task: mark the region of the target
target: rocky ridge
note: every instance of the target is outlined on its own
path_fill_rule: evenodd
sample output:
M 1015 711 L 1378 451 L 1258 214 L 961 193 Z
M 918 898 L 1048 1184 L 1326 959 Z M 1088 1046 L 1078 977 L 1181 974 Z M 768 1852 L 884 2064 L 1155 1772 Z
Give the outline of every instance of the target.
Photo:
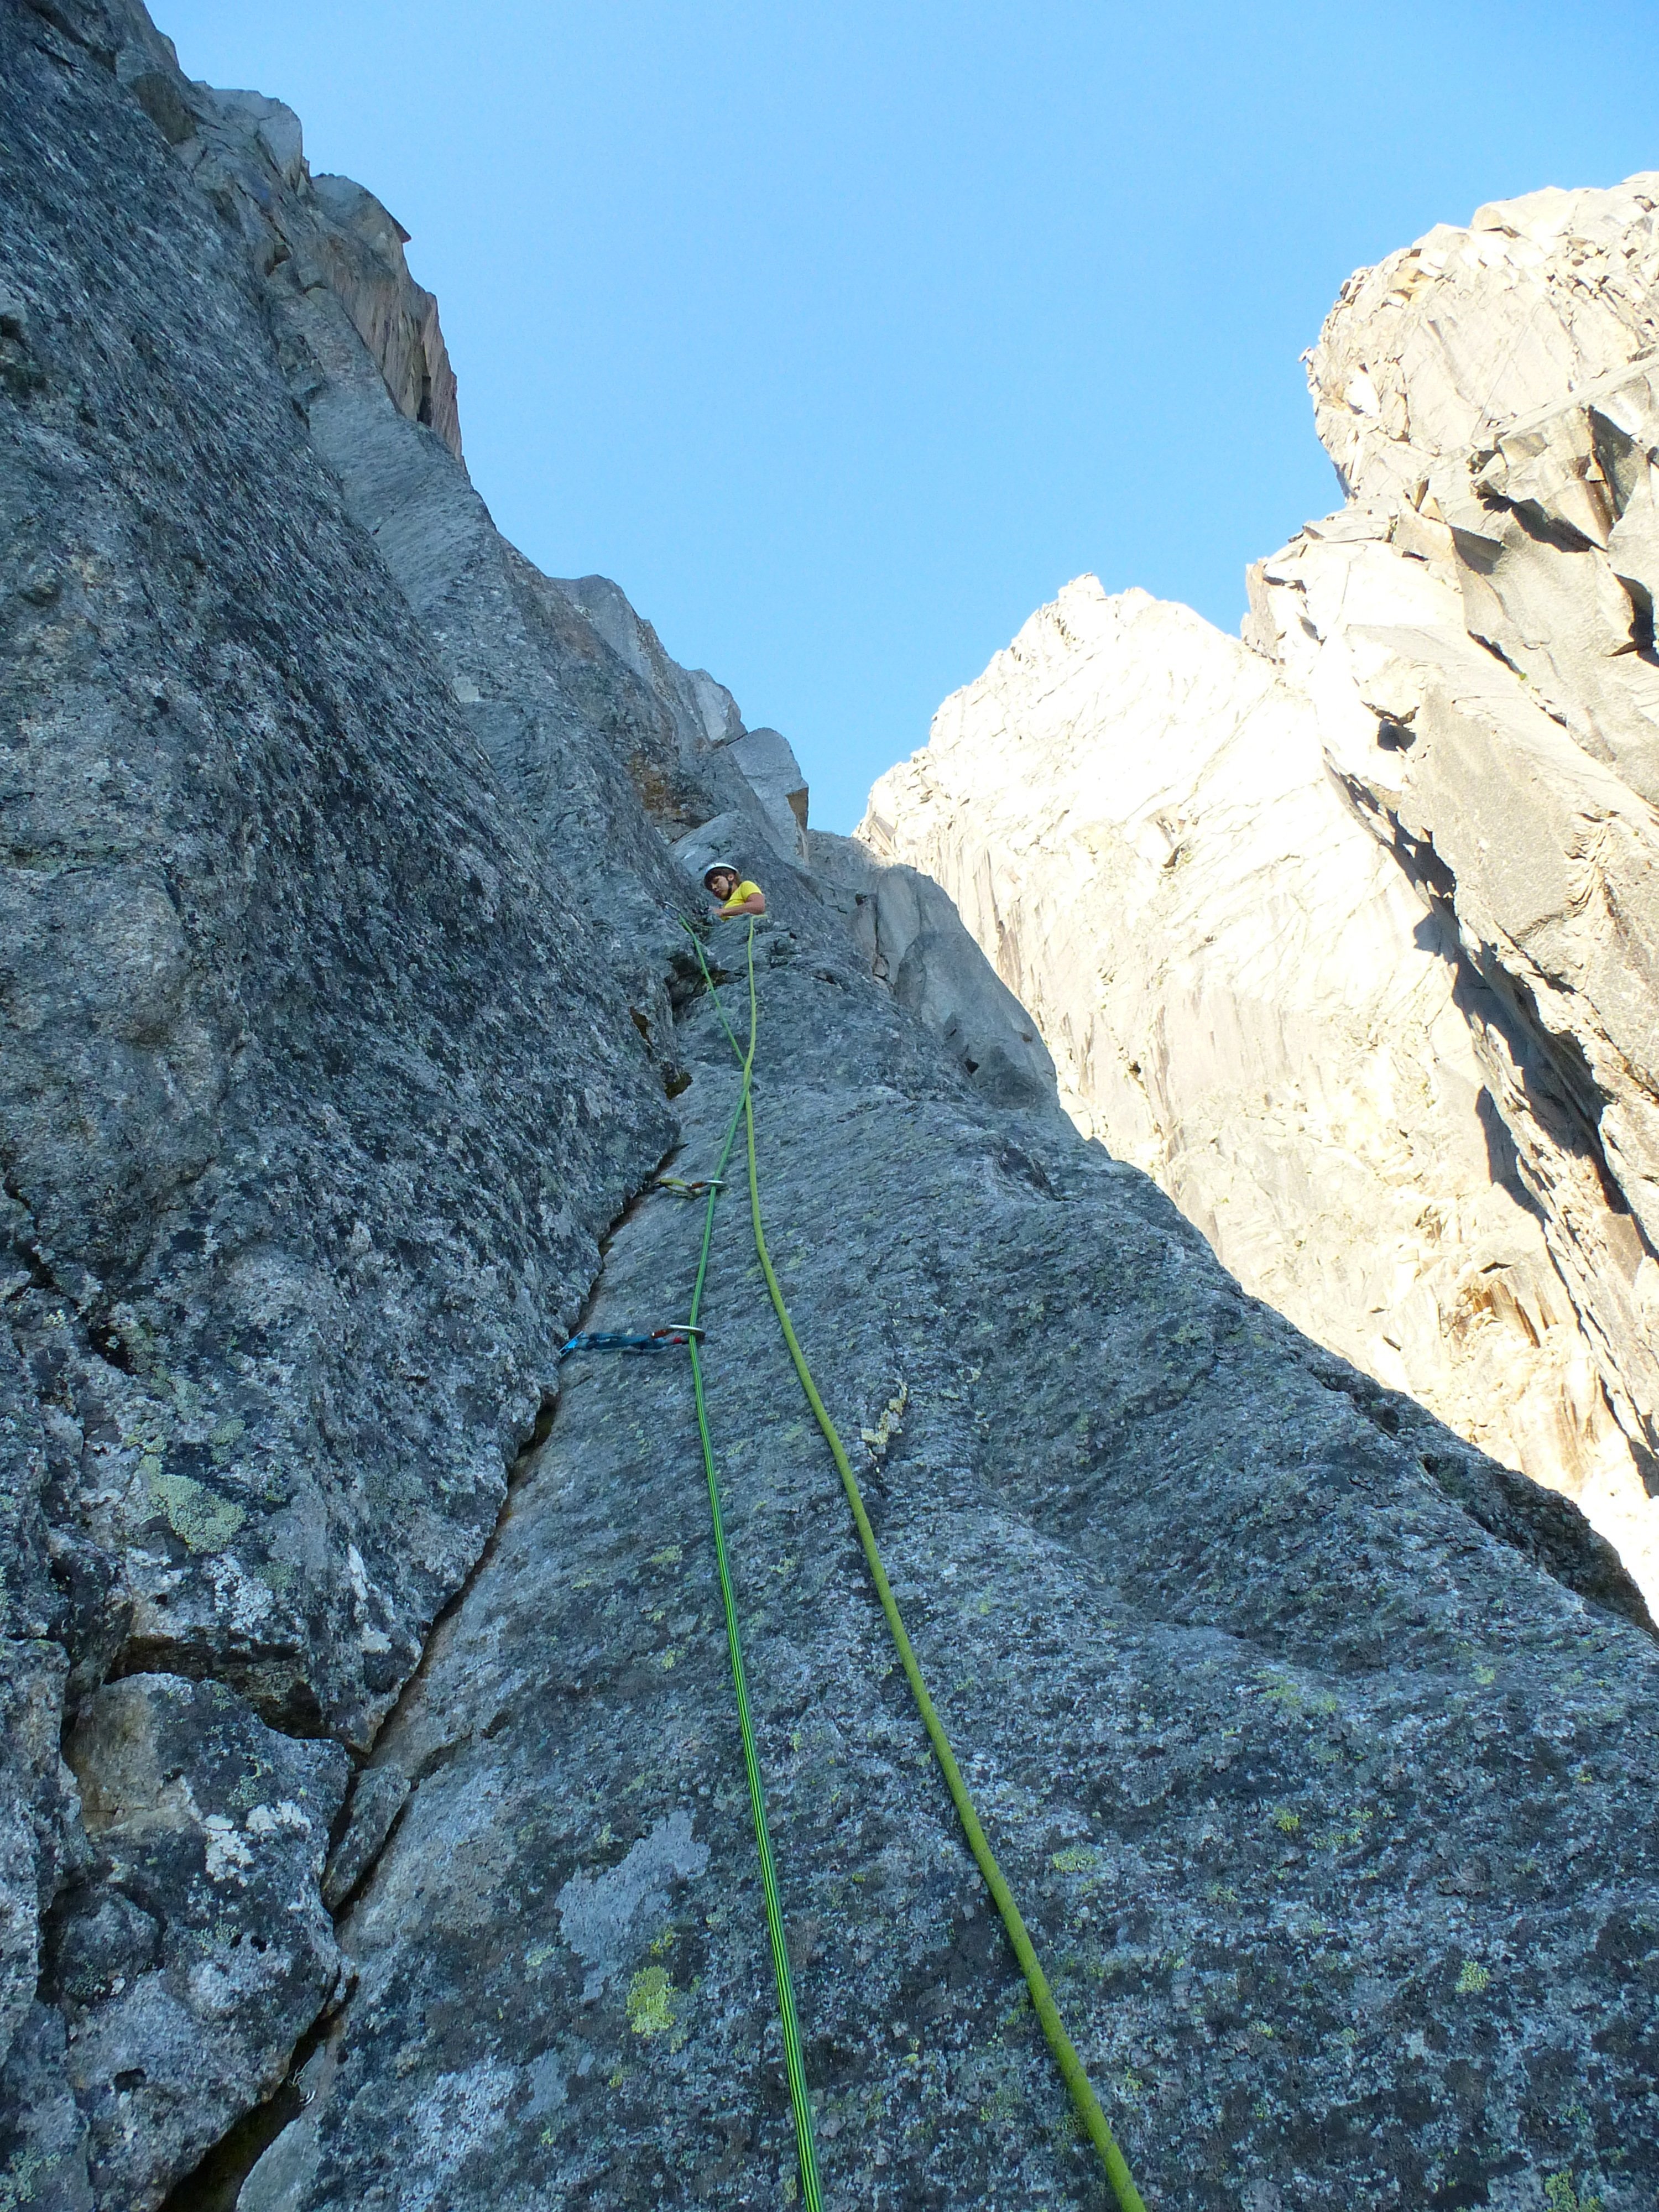
M 1659 2176 L 1650 2074 L 1659 1928 L 1644 1759 L 1659 1666 L 1641 1599 L 1583 1519 L 1255 1306 L 1153 1187 L 1064 1120 L 1041 1042 L 933 884 L 805 829 L 799 769 L 708 676 L 678 668 L 612 584 L 545 579 L 500 538 L 465 475 L 436 319 L 378 202 L 306 170 L 297 122 L 274 101 L 191 85 L 136 6 L 0 0 L 0 395 L 6 755 L 0 1121 L 7 1206 L 0 1437 L 6 1735 L 0 1814 L 0 2202 L 57 2208 L 605 2205 L 787 2199 L 789 2136 L 684 1372 L 671 1360 L 558 1360 L 570 1324 L 673 1318 L 696 1260 L 692 1216 L 651 1179 L 664 1159 L 704 1164 L 733 1093 L 730 1052 L 675 919 L 716 842 L 765 870 L 757 1104 L 773 1245 L 827 1395 L 864 1446 L 872 1511 L 964 1760 L 1151 2202 L 1170 2208 L 1486 2202 L 1527 2212 L 1560 2182 L 1634 2212 Z M 827 2172 L 836 2197 L 910 2203 L 1099 2201 L 890 1663 L 849 1535 L 729 1210 L 708 1296 L 710 1384 Z M 729 927 L 709 946 L 727 987 L 744 961 Z
M 1247 1285 L 1381 1380 L 1409 1390 L 1497 1455 L 1577 1498 L 1650 1590 L 1656 1587 L 1653 1139 L 1654 745 L 1659 688 L 1652 639 L 1659 179 L 1641 176 L 1613 191 L 1546 192 L 1485 210 L 1350 280 L 1308 362 L 1319 428 L 1351 500 L 1254 570 L 1243 646 L 1179 610 L 1079 580 L 937 718 L 930 747 L 877 785 L 862 833 L 876 850 L 933 873 L 1044 1031 L 1081 1124 L 1152 1171 Z

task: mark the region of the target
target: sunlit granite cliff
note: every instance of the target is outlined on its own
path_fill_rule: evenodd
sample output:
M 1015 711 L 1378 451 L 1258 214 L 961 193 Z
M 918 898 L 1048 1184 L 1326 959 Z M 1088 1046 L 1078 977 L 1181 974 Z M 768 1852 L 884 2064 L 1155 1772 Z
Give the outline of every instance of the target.
M 1659 665 L 1653 642 L 1659 440 L 1659 176 L 1605 191 L 1543 191 L 1444 228 L 1348 283 L 1308 362 L 1319 425 L 1350 499 L 1254 570 L 1242 645 L 1183 609 L 1078 580 L 938 714 L 929 746 L 876 786 L 861 836 L 937 878 L 1043 1033 L 1079 1125 L 1152 1172 L 1247 1286 L 1378 1379 L 1409 1391 L 1496 1456 L 1576 1498 L 1650 1590 L 1659 1588 L 1659 1068 L 1653 1046 L 1659 987 Z

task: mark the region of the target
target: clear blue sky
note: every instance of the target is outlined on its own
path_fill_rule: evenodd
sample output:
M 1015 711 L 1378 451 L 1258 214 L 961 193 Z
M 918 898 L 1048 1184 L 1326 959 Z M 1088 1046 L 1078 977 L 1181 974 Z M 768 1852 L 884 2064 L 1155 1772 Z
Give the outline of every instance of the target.
M 301 114 L 311 163 L 368 185 L 411 232 L 410 266 L 440 295 L 472 473 L 505 532 L 549 572 L 614 576 L 678 656 L 729 684 L 750 724 L 775 723 L 795 741 L 821 827 L 849 829 L 877 773 L 925 741 L 931 713 L 1079 571 L 1185 600 L 1230 630 L 1243 611 L 1243 568 L 1337 501 L 1297 362 L 1346 276 L 1431 226 L 1542 184 L 1604 184 L 1659 162 L 1654 2 L 1389 0 L 1285 8 L 1207 0 L 1006 5 L 979 0 L 155 0 L 191 75 L 282 97 Z

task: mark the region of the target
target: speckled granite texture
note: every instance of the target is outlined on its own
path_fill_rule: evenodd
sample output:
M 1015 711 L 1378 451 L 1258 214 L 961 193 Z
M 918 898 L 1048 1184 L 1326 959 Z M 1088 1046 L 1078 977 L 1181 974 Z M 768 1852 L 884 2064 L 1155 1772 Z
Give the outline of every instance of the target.
M 1573 1508 L 1503 1471 L 1249 1301 L 1150 1182 L 1072 1131 L 1024 1017 L 941 903 L 903 872 L 787 836 L 744 778 L 730 695 L 672 661 L 613 586 L 543 579 L 496 537 L 462 469 L 435 314 L 368 194 L 309 174 L 288 111 L 188 85 L 137 9 L 84 0 L 0 0 L 0 683 L 5 686 L 0 1090 L 6 1248 L 0 1366 L 0 2205 L 74 2212 L 769 2206 L 791 2200 L 790 2133 L 686 1370 L 678 1359 L 557 1361 L 566 1329 L 684 1318 L 697 1216 L 650 1177 L 706 1170 L 734 1094 L 735 1068 L 675 917 L 705 827 L 764 873 L 757 1102 L 772 1247 L 824 1393 L 851 1440 L 921 1657 L 1104 2101 L 1158 2212 L 1454 2206 L 1644 2212 L 1658 2182 L 1659 1901 L 1650 1814 L 1656 1652 L 1639 1598 Z M 890 1656 L 829 1463 L 786 1361 L 734 1191 L 723 1200 L 708 1305 L 709 1385 L 830 2202 L 880 2208 L 1103 2203 Z M 742 931 L 709 940 L 735 1007 Z

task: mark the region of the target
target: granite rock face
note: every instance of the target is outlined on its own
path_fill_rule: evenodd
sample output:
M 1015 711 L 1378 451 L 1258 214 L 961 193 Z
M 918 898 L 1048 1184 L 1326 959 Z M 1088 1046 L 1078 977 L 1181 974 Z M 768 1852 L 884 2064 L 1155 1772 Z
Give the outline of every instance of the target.
M 553 1346 L 587 1292 L 600 1232 L 672 1135 L 661 1082 L 620 990 L 566 927 L 573 889 L 485 762 L 434 648 L 297 415 L 228 174 L 257 154 L 267 198 L 294 186 L 298 154 L 262 108 L 217 103 L 179 79 L 161 40 L 135 15 L 8 5 L 3 30 L 6 239 L 0 332 L 6 759 L 0 1103 L 7 1198 L 6 1556 L 9 1802 L 4 1844 L 6 2024 L 42 1972 L 40 1918 L 93 1864 L 57 1747 L 66 1683 L 75 1711 L 110 1674 L 211 1678 L 270 1724 L 366 1745 L 495 1523 L 510 1457 L 553 1382 Z M 167 2078 L 125 2166 L 107 2164 L 94 2069 L 119 2040 L 113 2020 L 77 2036 L 75 2081 L 90 2151 L 55 2090 L 35 2101 L 66 2156 L 90 2155 L 100 2203 L 150 2203 L 274 2076 L 333 1978 L 307 1967 L 255 2032 L 197 2021 L 203 2095 Z M 454 467 L 440 436 L 408 416 L 354 334 L 386 412 Z M 32 2081 L 55 2033 L 27 2035 Z M 167 1924 L 187 1909 L 162 1870 Z
M 1650 1482 L 1656 1447 L 1659 1085 L 1652 1054 L 1659 848 L 1654 744 L 1659 733 L 1659 667 L 1653 637 L 1659 410 L 1650 357 L 1659 295 L 1659 179 L 1650 175 L 1607 194 L 1547 194 L 1483 210 L 1470 233 L 1435 237 L 1445 265 L 1423 283 L 1389 264 L 1339 301 L 1310 365 L 1322 427 L 1340 463 L 1364 475 L 1369 503 L 1352 513 L 1346 544 L 1303 540 L 1262 568 L 1254 629 L 1321 696 L 1333 769 L 1360 811 L 1455 921 L 1463 961 L 1504 1012 L 1474 1030 L 1491 1096 L 1508 1130 L 1614 1410 Z M 1413 447 L 1388 422 L 1399 489 L 1385 490 L 1375 424 L 1363 417 L 1344 434 L 1328 392 L 1346 349 L 1373 356 L 1396 341 L 1409 357 L 1462 313 L 1489 347 L 1502 337 L 1505 369 L 1466 446 Z M 1390 328 L 1402 289 L 1424 331 Z M 1564 365 L 1552 386 L 1540 357 Z
M 0 429 L 6 761 L 0 989 L 5 1335 L 0 1341 L 0 2203 L 59 2208 L 592 2205 L 787 2201 L 790 2136 L 685 1370 L 677 1358 L 559 1359 L 569 1325 L 683 1319 L 699 1224 L 652 1174 L 711 1165 L 735 1070 L 683 927 L 711 842 L 760 872 L 758 1131 L 773 1247 L 824 1389 L 860 1453 L 884 1546 L 967 1769 L 1151 2201 L 1166 2206 L 1540 2202 L 1547 2179 L 1637 2212 L 1659 2179 L 1652 2082 L 1659 1905 L 1645 1760 L 1659 1663 L 1640 1595 L 1583 1518 L 1255 1305 L 1153 1185 L 1064 1119 L 1042 1042 L 934 884 L 808 830 L 793 756 L 707 674 L 680 668 L 613 584 L 544 578 L 499 538 L 465 473 L 435 319 L 379 202 L 307 169 L 298 122 L 276 101 L 191 85 L 136 7 L 0 0 Z M 897 2205 L 1099 2199 L 892 1662 L 728 1193 L 707 1306 L 710 1389 L 826 2166 L 837 2194 Z M 732 1015 L 743 1017 L 744 931 L 707 936 Z
M 1079 580 L 937 718 L 931 746 L 878 784 L 862 832 L 877 850 L 932 872 L 1040 1024 L 1082 1124 L 1152 1170 L 1249 1286 L 1382 1380 L 1407 1389 L 1498 1456 L 1578 1498 L 1651 1590 L 1659 1589 L 1653 1172 L 1659 1089 L 1648 1043 L 1654 1018 L 1659 664 L 1652 649 L 1654 469 L 1659 432 L 1650 352 L 1659 302 L 1655 179 L 1638 177 L 1614 192 L 1546 193 L 1482 210 L 1467 233 L 1444 228 L 1348 284 L 1309 362 L 1320 428 L 1354 498 L 1253 571 L 1245 651 L 1187 612 Z
M 120 83 L 71 45 L 65 62 L 18 9 L 9 43 L 9 288 L 26 302 L 6 459 L 8 759 L 3 1092 L 7 1178 L 27 1273 L 10 1304 L 51 1421 L 45 1449 L 88 1577 L 106 1560 L 131 1612 L 105 1664 L 217 1674 L 270 1717 L 368 1739 L 495 1517 L 507 1455 L 535 1420 L 557 1322 L 585 1294 L 599 1231 L 669 1137 L 637 1033 L 562 927 L 560 880 L 487 770 L 429 644 L 295 416 L 240 243 Z
M 94 1864 L 56 1903 L 45 1993 L 70 2021 L 66 2076 L 88 2125 L 88 2172 L 96 2202 L 137 2205 L 155 2200 L 157 2176 L 189 2171 L 235 2118 L 277 2087 L 295 2045 L 337 1987 L 343 1962 L 318 1887 L 331 1826 L 343 1799 L 350 1762 L 337 1745 L 297 1741 L 261 1724 L 234 1694 L 217 1684 L 137 1674 L 106 1685 L 83 1705 L 67 1744 Z
M 745 732 L 728 742 L 740 770 L 763 805 L 779 848 L 790 857 L 804 862 L 807 857 L 806 830 L 809 791 L 788 740 L 778 731 L 764 727 Z
M 1493 444 L 1497 434 L 1659 346 L 1659 172 L 1636 175 L 1612 191 L 1547 189 L 1479 209 L 1467 228 L 1439 224 L 1419 241 L 1350 278 L 1307 361 L 1319 434 L 1350 495 L 1361 501 L 1419 507 L 1431 474 Z
M 1030 1014 L 985 962 L 951 900 L 931 878 L 907 866 L 883 862 L 855 841 L 814 831 L 810 841 L 814 871 L 827 885 L 851 897 L 850 921 L 855 942 L 876 978 L 886 983 L 897 1001 L 916 1013 L 949 1047 L 960 1070 L 981 1094 L 1005 1104 L 1046 1104 L 1056 1097 L 1055 1069 Z
M 1278 2189 L 1316 2207 L 1486 2201 L 1486 2183 L 1571 2172 L 1612 2206 L 1644 2202 L 1659 2148 L 1636 2052 L 1653 2003 L 1640 1977 L 1656 1936 L 1643 1754 L 1659 1671 L 1649 1634 L 1555 1577 L 1618 1598 L 1622 1577 L 1571 1506 L 1491 1465 L 1246 1299 L 1150 1182 L 1079 1137 L 1054 1106 L 998 1107 L 869 972 L 836 907 L 785 882 L 759 945 L 758 1155 L 770 1243 L 819 1382 L 859 1455 L 884 1553 L 966 1767 L 1150 2203 L 1231 2208 Z M 243 2185 L 242 2209 L 787 2202 L 793 2148 L 686 1372 L 665 1359 L 570 1358 L 558 1414 L 489 1556 L 373 1755 L 400 1820 L 341 1930 L 361 1982 L 305 2067 L 309 2102 Z M 958 1834 L 756 1270 L 739 1189 L 720 1200 L 708 1302 L 708 1391 L 830 2202 L 1102 2203 Z M 591 1324 L 624 1330 L 684 1308 L 701 1212 L 664 1192 L 633 1210 L 611 1242 Z M 706 1000 L 687 1012 L 684 1172 L 708 1171 L 736 1089 L 732 1051 Z M 742 1030 L 741 933 L 714 936 Z
M 1 1377 L 7 1784 L 0 1836 L 0 2048 L 17 2032 L 12 2172 L 108 2205 L 154 2202 L 276 2080 L 335 1982 L 329 1957 L 295 1953 L 333 1806 L 307 1842 L 291 1906 L 252 1893 L 285 1935 L 242 1991 L 185 2014 L 220 1963 L 163 1949 L 146 1985 L 171 2024 L 146 2066 L 128 2060 L 155 2027 L 132 1992 L 62 1978 L 72 1929 L 127 1921 L 58 1747 L 64 1718 L 93 1711 L 106 1679 L 210 1681 L 248 1730 L 323 1731 L 362 1753 L 494 1527 L 511 1458 L 551 1401 L 556 1344 L 588 1292 L 602 1231 L 673 1137 L 672 993 L 683 988 L 682 887 L 659 832 L 728 803 L 749 841 L 763 838 L 766 803 L 713 744 L 744 733 L 728 693 L 674 664 L 611 586 L 557 586 L 502 544 L 466 478 L 435 304 L 408 276 L 399 227 L 357 185 L 308 174 L 298 120 L 277 101 L 190 84 L 141 9 L 9 6 L 4 26 L 8 241 L 0 289 L 7 714 L 3 1069 L 7 1334 Z M 184 1844 L 144 1873 L 151 1921 L 174 1933 L 194 1923 Z M 177 1760 L 205 1819 L 220 1820 L 205 1740 Z M 76 1771 L 93 1789 L 110 1740 L 77 1723 Z M 336 1752 L 313 1804 L 345 1786 Z
M 1250 1290 L 1370 1373 L 1414 1395 L 1497 1456 L 1576 1496 L 1644 1575 L 1653 1571 L 1648 1498 L 1486 1085 L 1470 1024 L 1503 1013 L 1461 970 L 1455 933 L 1358 819 L 1330 778 L 1320 715 L 1307 691 L 1187 610 L 1080 579 L 1038 614 L 982 678 L 941 709 L 929 748 L 877 786 L 861 833 L 877 850 L 904 854 L 943 884 L 1054 1048 L 1073 1120 L 1158 1178 Z

